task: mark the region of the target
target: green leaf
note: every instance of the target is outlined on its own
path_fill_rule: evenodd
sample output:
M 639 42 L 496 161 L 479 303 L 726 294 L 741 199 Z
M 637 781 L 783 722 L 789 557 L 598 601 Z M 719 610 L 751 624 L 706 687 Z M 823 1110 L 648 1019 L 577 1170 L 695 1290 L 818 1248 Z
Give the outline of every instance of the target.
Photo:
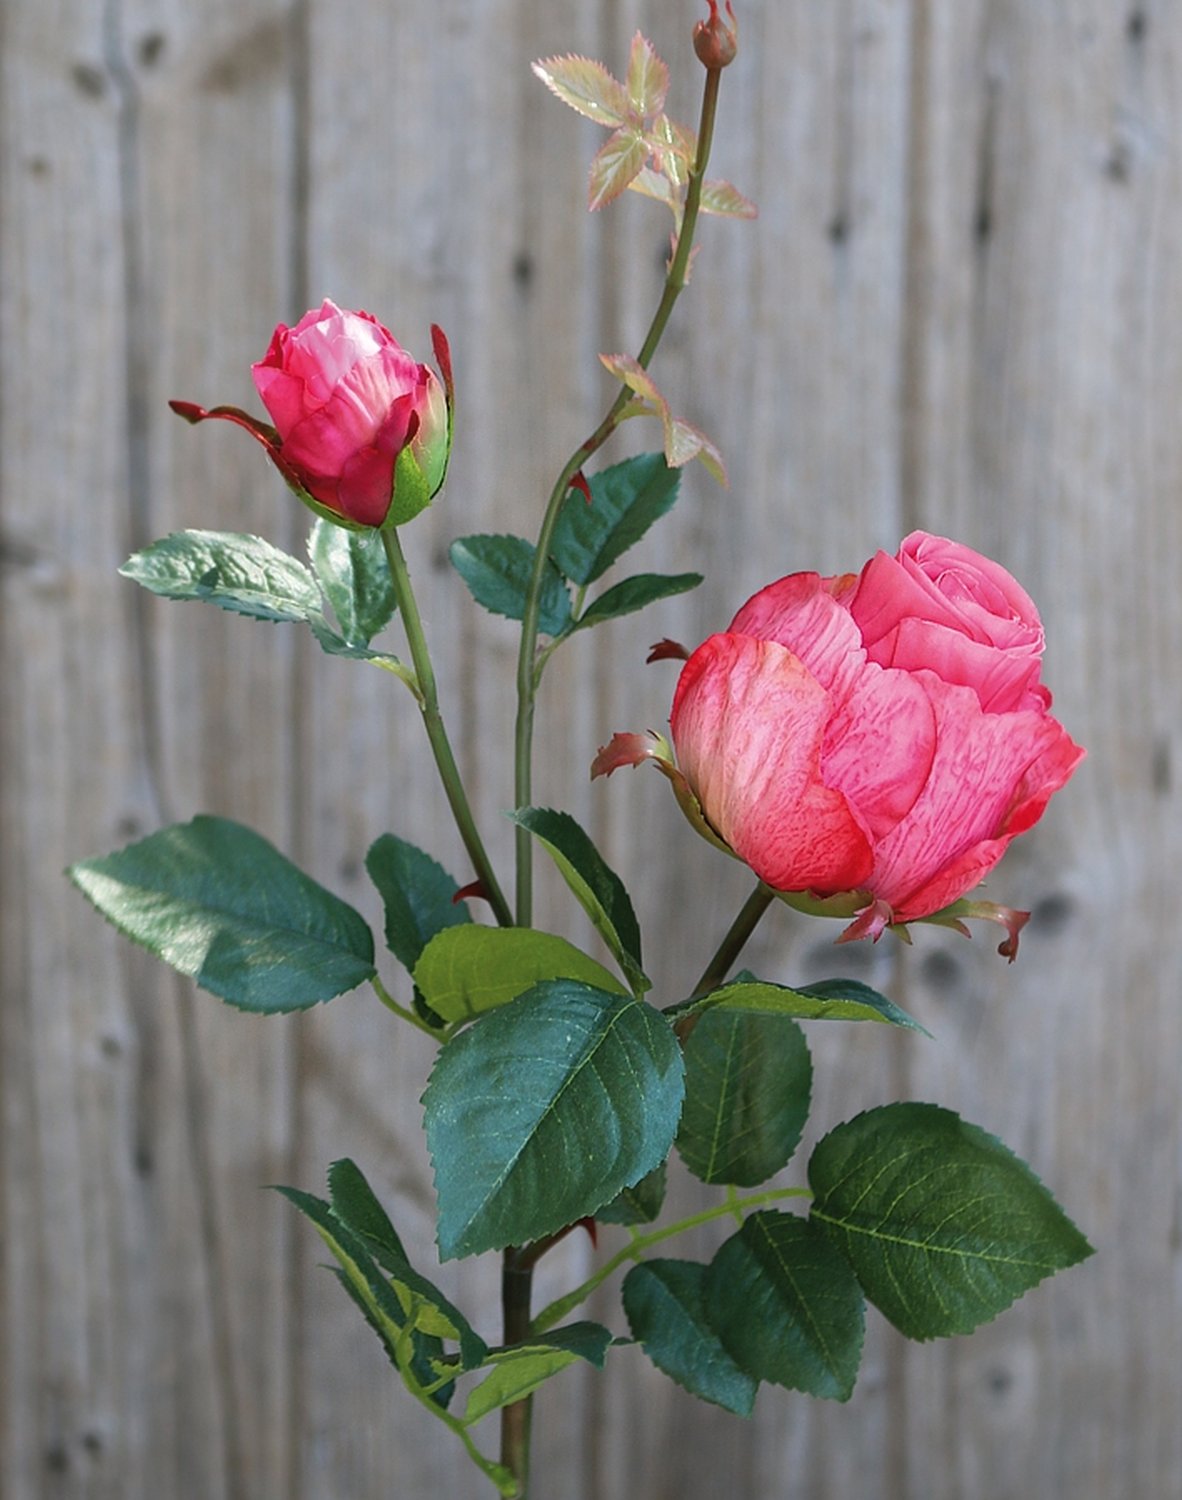
M 309 536 L 309 553 L 319 582 L 334 612 L 343 640 L 351 647 L 368 647 L 372 638 L 388 625 L 396 610 L 396 597 L 380 535 L 375 531 L 353 532 L 319 518 Z
M 928 1034 L 924 1028 L 893 1002 L 861 982 L 847 979 L 833 979 L 793 988 L 758 980 L 745 972 L 728 984 L 698 999 L 673 1008 L 667 1014 L 680 1016 L 717 1008 L 754 1014 L 774 1014 L 812 1020 L 873 1021 L 887 1023 Z
M 659 1166 L 643 1177 L 634 1185 L 624 1188 L 612 1201 L 596 1211 L 595 1217 L 599 1222 L 622 1225 L 634 1225 L 652 1222 L 656 1219 L 663 1205 L 666 1191 L 667 1177 L 666 1163 L 662 1162 Z
M 226 610 L 269 621 L 302 621 L 321 608 L 321 596 L 313 574 L 302 562 L 254 535 L 188 530 L 169 535 L 132 556 L 119 571 L 161 597 L 177 600 L 206 600 Z
M 428 1398 L 443 1409 L 448 1407 L 455 1391 L 455 1380 L 450 1380 L 441 1386 L 435 1386 L 436 1374 L 435 1362 L 443 1356 L 442 1341 L 416 1332 L 413 1336 L 413 1355 L 410 1361 L 410 1369 L 414 1379 L 422 1387 L 435 1387 Z M 382 1344 L 391 1363 L 402 1377 L 403 1372 L 400 1366 L 398 1349 L 374 1315 L 364 1296 L 360 1294 L 343 1268 L 339 1266 L 329 1268 L 336 1279 Z
M 787 1164 L 799 1143 L 808 1116 L 812 1074 L 809 1050 L 802 1031 L 790 1017 L 774 1014 L 753 1014 L 717 1008 L 702 1014 L 683 1045 L 686 1073 L 686 1101 L 677 1137 L 677 1148 L 688 1169 L 705 1183 L 750 1186 L 763 1182 Z
M 606 591 L 594 601 L 580 617 L 575 628 L 582 629 L 635 612 L 656 601 L 686 592 L 696 587 L 703 581 L 702 575 L 691 573 L 680 575 L 641 574 L 622 581 Z
M 471 1327 L 464 1315 L 426 1278 L 412 1268 L 400 1240 L 362 1173 L 350 1159 L 342 1159 L 329 1168 L 330 1205 L 317 1204 L 354 1235 L 392 1280 L 406 1323 L 428 1335 L 458 1342 L 463 1370 L 479 1367 L 487 1357 L 487 1347 Z
M 759 1382 L 737 1366 L 727 1353 L 709 1318 L 706 1289 L 707 1267 L 689 1261 L 655 1259 L 642 1262 L 629 1272 L 622 1287 L 623 1304 L 631 1331 L 656 1366 L 693 1395 L 742 1416 L 751 1415 Z
M 424 950 L 414 970 L 414 980 L 430 1009 L 447 1023 L 464 1021 L 505 1004 L 543 980 L 572 979 L 609 992 L 625 993 L 624 987 L 609 971 L 561 937 L 525 928 L 497 928 L 473 925 L 448 929 L 437 934 Z
M 434 859 L 407 841 L 388 834 L 378 837 L 366 854 L 366 868 L 383 901 L 385 913 L 385 938 L 389 950 L 408 971 L 412 973 L 427 943 L 441 931 L 471 923 L 471 916 L 466 902 L 453 900 L 459 889 L 454 879 Z
M 728 1353 L 748 1375 L 817 1396 L 846 1401 L 852 1393 L 860 1360 L 864 1325 L 864 1307 L 861 1290 L 849 1268 L 817 1225 L 790 1214 L 761 1212 L 750 1215 L 740 1231 L 722 1245 L 707 1271 L 705 1291 L 711 1318 Z
M 664 1160 L 675 1132 L 682 1101 L 683 1073 L 680 1050 L 667 1023 L 648 1005 L 571 981 L 549 981 L 479 1019 L 448 1042 L 440 1052 L 424 1096 L 425 1122 L 439 1202 L 438 1239 L 443 1259 L 534 1241 L 591 1214 Z
M 1026 1164 L 994 1137 L 948 1110 L 931 1104 L 899 1103 L 867 1111 L 832 1131 L 814 1148 L 808 1176 L 815 1195 L 812 1213 L 851 1264 L 868 1297 L 901 1332 L 918 1340 L 967 1332 L 990 1320 L 1048 1275 L 1086 1259 L 1092 1248 Z
M 667 466 L 662 453 L 648 453 L 626 460 L 589 477 L 592 500 L 589 505 L 581 493 L 572 489 L 562 505 L 549 553 L 564 576 L 582 587 L 596 581 L 624 552 L 637 543 L 653 523 L 676 503 L 681 475 Z
M 213 994 L 240 1008 L 267 1013 L 297 1010 L 346 992 L 374 976 L 374 939 L 358 912 L 305 875 L 257 833 L 226 819 L 202 815 L 187 823 L 166 828 L 116 853 L 75 864 L 67 873 L 95 906 L 120 931 Z
M 632 904 L 620 879 L 607 865 L 584 830 L 568 813 L 542 808 L 523 808 L 509 814 L 512 821 L 525 828 L 547 849 L 564 879 L 621 966 L 636 994 L 643 994 L 652 986 L 641 966 L 640 931 Z
M 489 1361 L 494 1367 L 489 1376 L 472 1390 L 469 1396 L 463 1419 L 466 1424 L 473 1424 L 500 1407 L 522 1399 L 555 1374 L 580 1358 L 602 1369 L 612 1336 L 609 1330 L 597 1324 L 583 1322 L 540 1335 L 527 1342 L 492 1354 Z
M 458 539 L 451 544 L 449 555 L 453 565 L 460 574 L 476 602 L 489 611 L 516 620 L 522 620 L 535 557 L 534 546 L 524 539 L 509 535 L 474 535 Z M 547 560 L 540 599 L 539 630 L 553 638 L 562 635 L 571 624 L 571 603 L 569 593 L 557 568 Z
M 393 654 L 374 651 L 365 645 L 349 642 L 332 628 L 322 613 L 308 615 L 307 622 L 314 638 L 326 654 L 347 659 L 371 662 L 399 677 L 420 697 L 414 671 Z

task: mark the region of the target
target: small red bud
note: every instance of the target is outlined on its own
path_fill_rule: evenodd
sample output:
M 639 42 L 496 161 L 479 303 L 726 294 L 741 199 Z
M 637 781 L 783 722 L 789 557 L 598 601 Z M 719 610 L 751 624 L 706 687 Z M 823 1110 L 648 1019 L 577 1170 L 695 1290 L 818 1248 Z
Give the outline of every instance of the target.
M 697 56 L 707 69 L 717 70 L 726 67 L 735 59 L 738 47 L 738 26 L 730 0 L 724 0 L 729 23 L 724 21 L 719 11 L 718 0 L 708 0 L 710 15 L 708 19 L 696 23 L 693 33 L 693 44 Z

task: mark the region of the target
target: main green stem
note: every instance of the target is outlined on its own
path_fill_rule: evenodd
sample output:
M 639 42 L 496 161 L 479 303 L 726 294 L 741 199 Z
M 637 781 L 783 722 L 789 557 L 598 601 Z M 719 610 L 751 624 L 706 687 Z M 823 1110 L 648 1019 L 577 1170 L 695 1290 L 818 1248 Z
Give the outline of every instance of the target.
M 614 432 L 633 393 L 623 387 L 594 433 L 567 460 L 551 493 L 537 541 L 530 583 L 525 602 L 517 668 L 518 704 L 515 737 L 515 805 L 520 808 L 530 805 L 532 788 L 532 746 L 537 685 L 535 663 L 542 587 L 548 557 L 563 501 L 582 466 Z M 706 76 L 695 162 L 690 176 L 681 230 L 659 304 L 636 360 L 643 368 L 648 366 L 662 337 L 675 304 L 686 283 L 706 166 L 711 149 L 721 70 L 709 69 Z M 528 829 L 516 828 L 516 912 L 518 925 L 529 926 L 532 919 L 532 842 Z
M 381 532 L 393 584 L 415 671 L 424 726 L 456 825 L 479 880 L 500 925 L 509 927 L 513 922 L 512 912 L 502 891 L 477 828 L 448 737 L 439 705 L 436 680 L 397 527 L 391 527 Z
M 633 393 L 623 387 L 597 428 L 567 460 L 550 494 L 537 541 L 531 577 L 525 601 L 517 667 L 514 796 L 517 809 L 529 806 L 532 799 L 532 749 L 538 676 L 536 660 L 543 578 L 562 504 L 580 468 L 616 430 Z M 641 366 L 646 368 L 656 350 L 687 277 L 706 166 L 711 149 L 721 70 L 707 69 L 695 161 L 691 171 L 680 235 L 659 304 L 637 358 Z M 519 1481 L 519 1500 L 527 1497 L 532 1397 L 502 1408 L 501 1459 Z M 502 1288 L 506 1345 L 528 1336 L 532 1269 L 516 1265 L 514 1249 L 508 1249 L 503 1259 Z M 532 923 L 532 843 L 529 831 L 519 826 L 515 831 L 516 883 L 516 923 L 525 928 Z

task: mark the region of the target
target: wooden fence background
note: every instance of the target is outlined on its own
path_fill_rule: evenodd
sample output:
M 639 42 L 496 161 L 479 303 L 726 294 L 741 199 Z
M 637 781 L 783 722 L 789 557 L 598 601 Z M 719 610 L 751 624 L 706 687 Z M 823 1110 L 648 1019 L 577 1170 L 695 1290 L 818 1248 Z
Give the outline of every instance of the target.
M 431 1189 L 416 1106 L 431 1049 L 360 993 L 297 1019 L 259 1020 L 225 1010 L 116 938 L 60 877 L 63 865 L 204 809 L 249 821 L 366 913 L 378 915 L 359 860 L 372 837 L 392 829 L 462 866 L 407 695 L 362 667 L 325 659 L 298 632 L 150 599 L 114 573 L 130 550 L 180 526 L 251 530 L 298 550 L 306 519 L 241 432 L 183 427 L 165 398 L 255 403 L 248 372 L 273 327 L 325 296 L 371 309 L 420 351 L 432 319 L 452 335 L 462 407 L 448 495 L 406 533 L 465 770 L 498 861 L 509 861 L 507 766 L 514 628 L 473 610 L 444 550 L 464 530 L 534 531 L 544 488 L 611 395 L 595 352 L 635 347 L 652 305 L 668 232 L 661 209 L 634 199 L 591 218 L 581 196 L 595 135 L 531 79 L 531 58 L 572 49 L 621 65 L 638 24 L 674 66 L 674 114 L 696 115 L 695 0 L 4 0 L 0 13 L 3 269 L 0 303 L 3 858 L 0 897 L 0 1489 L 6 1500 L 356 1500 L 487 1493 L 445 1434 L 426 1430 L 329 1276 L 316 1237 L 264 1183 L 319 1187 L 328 1161 L 350 1153 L 373 1175 L 416 1254 L 430 1258 Z M 714 166 L 760 202 L 756 225 L 709 221 L 696 275 L 659 359 L 659 379 L 727 451 L 731 490 L 689 473 L 678 515 L 645 543 L 644 566 L 709 574 L 702 590 L 572 644 L 542 702 L 540 793 L 585 819 L 638 898 L 654 964 L 675 996 L 746 890 L 745 878 L 696 842 L 656 776 L 587 784 L 588 757 L 612 730 L 664 720 L 674 669 L 642 666 L 651 639 L 701 639 L 762 582 L 801 566 L 843 571 L 917 525 L 954 535 L 1004 560 L 1041 602 L 1058 710 L 1091 759 L 991 889 L 1035 913 L 1016 967 L 946 933 L 834 956 L 828 927 L 778 914 L 753 945 L 755 966 L 786 979 L 852 971 L 891 991 L 937 1034 L 934 1042 L 814 1026 L 819 1128 L 900 1094 L 952 1105 L 1024 1154 L 1094 1240 L 1097 1257 L 1039 1290 L 970 1340 L 906 1346 L 874 1316 L 859 1389 L 845 1408 L 766 1388 L 750 1425 L 692 1402 L 627 1350 L 611 1382 L 568 1371 L 540 1397 L 539 1500 L 1029 1500 L 1176 1500 L 1182 1495 L 1179 878 L 1182 844 L 1175 768 L 1182 702 L 1182 5 L 1165 0 L 741 0 L 742 54 L 726 78 Z M 496 1297 L 493 1257 L 439 1272 L 460 1302 Z M 541 1296 L 585 1273 L 591 1250 L 574 1242 L 543 1267 Z M 562 891 L 539 920 L 581 937 Z M 613 1288 L 591 1312 L 623 1327 Z

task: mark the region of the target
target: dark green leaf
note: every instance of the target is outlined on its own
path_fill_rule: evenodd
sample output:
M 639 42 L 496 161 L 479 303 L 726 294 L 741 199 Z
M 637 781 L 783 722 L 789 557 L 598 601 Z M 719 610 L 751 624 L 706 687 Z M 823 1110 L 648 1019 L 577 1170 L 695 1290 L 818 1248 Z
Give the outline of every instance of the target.
M 438 1239 L 444 1259 L 537 1240 L 595 1211 L 664 1160 L 675 1133 L 682 1097 L 682 1056 L 668 1024 L 646 1004 L 571 981 L 551 981 L 481 1017 L 444 1046 L 434 1066 L 424 1100 L 427 1139 L 434 1165 L 439 1206 Z
M 639 1180 L 635 1185 L 625 1188 L 608 1204 L 596 1211 L 595 1218 L 603 1223 L 623 1225 L 634 1225 L 653 1222 L 659 1214 L 665 1198 L 667 1177 L 666 1163 L 662 1162 L 659 1166 Z
M 810 1394 L 845 1401 L 851 1396 L 860 1362 L 864 1325 L 863 1293 L 848 1266 L 816 1225 L 791 1214 L 761 1212 L 751 1215 L 737 1234 L 723 1244 L 709 1267 L 706 1280 L 706 1303 L 726 1351 L 749 1375 Z
M 232 1004 L 255 1012 L 279 1012 L 300 1009 L 354 988 L 374 975 L 372 935 L 359 913 L 305 875 L 257 833 L 229 820 L 202 815 L 187 823 L 166 828 L 114 854 L 78 863 L 67 873 L 116 928 L 204 988 Z
M 227 610 L 268 621 L 302 621 L 321 608 L 321 596 L 313 574 L 302 562 L 254 535 L 190 530 L 171 534 L 132 556 L 119 571 L 159 596 L 176 600 L 205 600 Z
M 796 1149 L 808 1117 L 812 1072 L 809 1050 L 802 1031 L 791 1018 L 784 1015 L 744 1013 L 719 1007 L 702 1014 L 684 1044 L 686 1101 L 677 1138 L 678 1152 L 689 1169 L 705 1183 L 750 1186 L 761 1183 L 784 1167 Z
M 437 1379 L 434 1362 L 443 1356 L 443 1345 L 439 1339 L 417 1332 L 412 1335 L 414 1353 L 410 1363 L 411 1373 L 420 1387 L 427 1388 L 434 1386 Z M 398 1360 L 397 1348 L 373 1313 L 365 1298 L 358 1290 L 341 1266 L 330 1268 L 338 1282 L 362 1314 L 371 1329 L 381 1342 L 392 1365 L 402 1375 Z M 455 1380 L 450 1380 L 430 1391 L 429 1400 L 446 1410 L 455 1392 Z
M 534 562 L 535 548 L 527 540 L 510 535 L 475 535 L 455 540 L 449 550 L 451 561 L 467 585 L 474 599 L 489 611 L 516 620 L 522 619 Z M 570 595 L 557 568 L 547 560 L 540 600 L 539 629 L 552 637 L 562 635 L 572 621 Z
M 487 1347 L 473 1330 L 464 1316 L 432 1283 L 412 1267 L 387 1215 L 361 1172 L 350 1159 L 336 1162 L 329 1171 L 331 1206 L 312 1200 L 354 1235 L 367 1252 L 391 1278 L 406 1321 L 427 1335 L 459 1342 L 461 1365 L 464 1370 L 477 1368 L 486 1359 Z
M 528 1342 L 494 1353 L 489 1361 L 494 1367 L 488 1377 L 470 1392 L 463 1420 L 471 1425 L 500 1407 L 522 1399 L 553 1375 L 580 1358 L 601 1369 L 612 1338 L 610 1331 L 598 1324 L 583 1322 L 531 1338 Z
M 526 829 L 541 842 L 627 976 L 636 993 L 641 994 L 652 987 L 641 967 L 640 932 L 632 904 L 620 879 L 605 863 L 587 834 L 570 814 L 542 808 L 523 808 L 509 815 L 514 822 Z
M 968 1332 L 994 1317 L 1042 1279 L 1091 1255 L 1091 1247 L 1028 1167 L 994 1137 L 950 1111 L 931 1104 L 901 1103 L 870 1110 L 835 1129 L 816 1146 L 808 1169 L 815 1197 L 812 1214 L 847 1258 L 869 1298 L 901 1332 L 917 1340 Z
M 701 574 L 690 573 L 679 575 L 641 574 L 625 580 L 608 589 L 589 606 L 579 619 L 576 629 L 582 629 L 635 612 L 656 601 L 686 592 L 698 586 L 703 580 Z
M 705 1284 L 707 1268 L 696 1263 L 676 1260 L 648 1260 L 634 1267 L 625 1279 L 622 1290 L 623 1302 L 631 1331 L 655 1365 L 692 1394 L 742 1416 L 751 1415 L 759 1382 L 736 1365 L 724 1348 L 708 1316 Z
M 427 945 L 414 969 L 414 981 L 431 1011 L 449 1023 L 470 1020 L 479 1014 L 505 1004 L 543 980 L 572 979 L 609 992 L 625 993 L 623 985 L 608 970 L 561 937 L 525 928 L 502 928 L 471 925 L 439 932 Z
M 324 519 L 317 519 L 309 537 L 309 553 L 320 584 L 334 612 L 342 637 L 349 646 L 367 647 L 373 637 L 389 624 L 396 610 L 396 598 L 388 564 L 380 535 L 374 531 L 349 531 Z
M 453 900 L 459 888 L 456 882 L 435 860 L 412 844 L 392 835 L 383 835 L 372 844 L 366 855 L 366 868 L 383 901 L 385 912 L 385 939 L 390 952 L 412 973 L 428 941 L 443 929 L 470 923 L 471 919 L 467 903 Z
M 308 615 L 307 622 L 314 638 L 326 654 L 347 659 L 371 662 L 401 678 L 416 692 L 417 688 L 414 671 L 393 654 L 371 650 L 369 646 L 348 641 L 331 627 L 322 612 Z
M 891 1001 L 868 986 L 854 980 L 834 979 L 792 988 L 758 980 L 744 974 L 717 990 L 694 1001 L 675 1007 L 669 1014 L 685 1015 L 719 1008 L 739 1012 L 783 1015 L 804 1019 L 883 1022 L 928 1034 L 925 1029 Z
M 591 504 L 575 489 L 565 497 L 549 552 L 564 576 L 577 584 L 586 585 L 596 581 L 627 550 L 641 539 L 650 526 L 670 509 L 677 499 L 680 475 L 666 465 L 663 453 L 642 454 L 590 476 Z

